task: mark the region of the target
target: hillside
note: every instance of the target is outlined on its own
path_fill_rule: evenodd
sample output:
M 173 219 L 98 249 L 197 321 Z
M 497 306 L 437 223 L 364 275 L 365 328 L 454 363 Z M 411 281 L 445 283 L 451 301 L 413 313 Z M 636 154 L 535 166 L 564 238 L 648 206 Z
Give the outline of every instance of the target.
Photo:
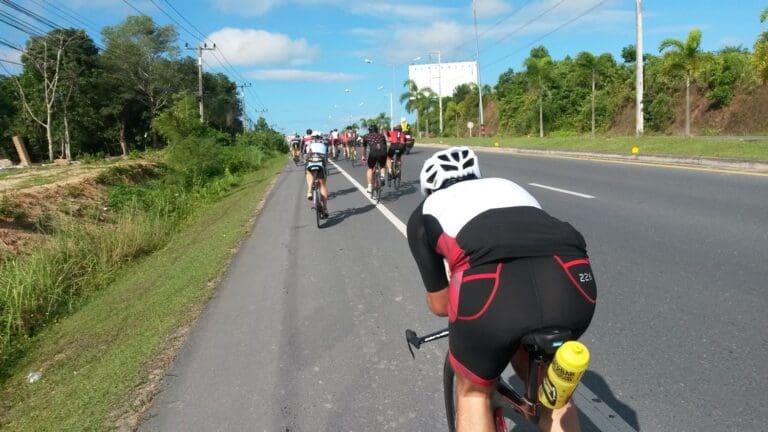
M 691 96 L 691 132 L 695 135 L 768 135 L 768 86 L 762 85 L 749 92 L 739 92 L 727 107 L 715 109 L 707 98 L 704 90 L 692 87 Z M 612 134 L 634 134 L 635 128 L 635 106 L 633 101 L 621 110 L 610 129 Z M 683 133 L 685 121 L 685 101 L 684 92 L 674 97 L 675 104 L 674 108 L 675 118 L 667 127 L 664 132 L 671 135 L 679 135 Z

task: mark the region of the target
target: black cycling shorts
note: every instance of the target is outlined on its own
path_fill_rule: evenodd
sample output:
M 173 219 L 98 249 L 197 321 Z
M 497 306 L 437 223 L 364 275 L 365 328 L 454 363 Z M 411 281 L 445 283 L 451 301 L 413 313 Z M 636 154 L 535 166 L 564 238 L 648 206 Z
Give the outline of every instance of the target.
M 373 169 L 377 163 L 382 167 L 386 167 L 387 157 L 387 153 L 383 153 L 377 154 L 378 153 L 373 153 L 368 155 L 367 164 L 368 168 Z
M 550 257 L 521 258 L 497 263 L 480 265 L 469 269 L 453 278 L 449 291 L 450 304 L 449 311 L 449 358 L 454 370 L 478 385 L 492 385 L 501 374 L 519 346 L 520 339 L 528 332 L 548 327 L 565 327 L 572 330 L 574 338 L 580 337 L 588 327 L 594 313 L 596 298 L 596 286 L 593 273 L 587 258 Z
M 394 144 L 389 147 L 388 154 L 387 154 L 389 158 L 393 158 L 396 152 L 398 152 L 401 156 L 404 150 L 404 145 L 400 144 Z

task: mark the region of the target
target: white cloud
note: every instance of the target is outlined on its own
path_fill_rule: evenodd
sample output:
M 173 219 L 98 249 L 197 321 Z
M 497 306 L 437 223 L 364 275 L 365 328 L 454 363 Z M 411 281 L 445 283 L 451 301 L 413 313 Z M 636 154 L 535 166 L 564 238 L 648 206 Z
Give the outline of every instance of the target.
M 21 54 L 19 51 L 4 47 L 0 46 L 0 59 L 9 61 L 10 62 L 21 63 Z M 22 71 L 22 67 L 16 64 L 4 62 L 0 62 L 1 67 L 0 68 L 0 75 L 13 74 L 17 74 Z
M 512 11 L 512 7 L 506 0 L 475 0 L 475 8 L 478 19 L 482 19 L 494 17 L 499 17 L 499 15 Z
M 310 46 L 306 39 L 292 39 L 284 34 L 272 33 L 263 30 L 249 29 L 224 28 L 209 35 L 207 39 L 215 43 L 217 47 L 232 64 L 240 65 L 271 64 L 305 64 L 311 62 L 319 56 L 319 49 L 314 46 Z
M 269 69 L 265 70 L 257 70 L 245 73 L 246 76 L 257 80 L 282 81 L 297 81 L 330 82 L 335 82 L 350 81 L 362 79 L 362 76 L 354 74 L 335 72 L 311 71 L 295 69 Z
M 217 8 L 226 13 L 231 13 L 248 16 L 261 16 L 273 8 L 282 3 L 278 0 L 216 0 L 212 2 Z
M 212 5 L 223 12 L 236 14 L 244 16 L 261 16 L 280 6 L 328 6 L 335 7 L 356 15 L 387 17 L 394 17 L 413 20 L 428 20 L 451 13 L 455 8 L 427 5 L 415 4 L 411 1 L 395 0 L 384 1 L 366 0 L 211 0 Z
M 393 30 L 389 42 L 390 46 L 386 50 L 387 61 L 398 63 L 406 63 L 417 57 L 421 57 L 426 60 L 428 53 L 434 51 L 441 51 L 442 61 L 450 60 L 457 48 L 463 48 L 467 41 L 474 37 L 471 28 L 451 21 L 434 22 L 428 26 L 416 26 L 408 27 L 396 26 Z

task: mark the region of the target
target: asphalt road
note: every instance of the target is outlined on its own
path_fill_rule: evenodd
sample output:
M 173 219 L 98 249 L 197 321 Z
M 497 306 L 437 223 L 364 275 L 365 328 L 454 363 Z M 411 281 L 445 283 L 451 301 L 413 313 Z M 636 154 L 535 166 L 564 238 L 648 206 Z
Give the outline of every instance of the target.
M 142 430 L 373 431 L 444 431 L 441 370 L 446 344 L 443 340 L 426 346 L 411 360 L 402 336 L 407 326 L 423 333 L 446 325 L 444 320 L 428 315 L 420 280 L 402 232 L 336 168 L 329 177 L 331 217 L 324 229 L 317 229 L 307 201 L 301 169 L 287 164 L 252 233 L 235 258 L 219 290 L 197 324 L 142 426 Z M 766 288 L 768 252 L 768 177 L 617 163 L 511 155 L 480 154 L 483 175 L 510 178 L 528 189 L 552 215 L 570 222 L 585 235 L 598 282 L 598 308 L 592 326 L 583 339 L 592 352 L 592 363 L 577 400 L 586 430 L 694 431 L 717 430 L 765 431 L 768 345 Z M 432 150 L 421 149 L 408 157 L 404 164 L 404 186 L 398 191 L 385 190 L 382 202 L 395 222 L 404 222 L 420 201 L 417 170 Z M 363 169 L 344 162 L 339 167 L 364 184 Z

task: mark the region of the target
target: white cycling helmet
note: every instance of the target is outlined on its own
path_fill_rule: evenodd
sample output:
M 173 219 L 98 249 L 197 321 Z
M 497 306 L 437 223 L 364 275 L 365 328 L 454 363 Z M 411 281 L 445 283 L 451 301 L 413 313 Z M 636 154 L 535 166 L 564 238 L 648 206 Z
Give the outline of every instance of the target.
M 437 152 L 427 160 L 424 164 L 420 174 L 420 187 L 422 194 L 426 196 L 442 187 L 447 180 L 454 179 L 460 179 L 469 176 L 476 178 L 481 178 L 478 160 L 474 152 L 466 146 L 454 147 Z

